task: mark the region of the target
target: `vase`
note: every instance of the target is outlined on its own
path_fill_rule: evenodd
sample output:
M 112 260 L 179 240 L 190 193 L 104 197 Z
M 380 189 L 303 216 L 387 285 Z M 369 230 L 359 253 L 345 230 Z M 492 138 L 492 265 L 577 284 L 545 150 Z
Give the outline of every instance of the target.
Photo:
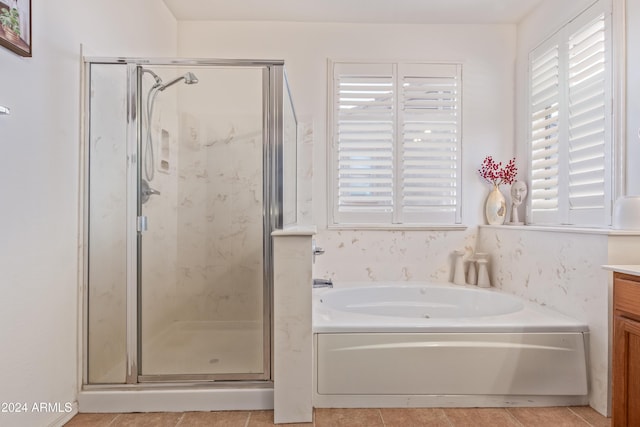
M 457 285 L 462 285 L 466 284 L 465 278 L 463 258 L 465 251 L 459 250 L 454 251 L 455 260 L 454 267 L 454 272 L 453 283 Z
M 485 215 L 489 225 L 500 225 L 504 224 L 507 209 L 506 208 L 506 201 L 504 196 L 501 192 L 498 185 L 494 185 L 486 200 L 485 207 Z

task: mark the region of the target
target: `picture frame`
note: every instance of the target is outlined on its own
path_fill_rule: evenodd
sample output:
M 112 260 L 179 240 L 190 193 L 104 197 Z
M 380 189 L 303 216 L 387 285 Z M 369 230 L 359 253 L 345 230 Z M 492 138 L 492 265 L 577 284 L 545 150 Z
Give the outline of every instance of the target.
M 23 57 L 32 57 L 31 7 L 31 0 L 0 0 L 0 45 Z

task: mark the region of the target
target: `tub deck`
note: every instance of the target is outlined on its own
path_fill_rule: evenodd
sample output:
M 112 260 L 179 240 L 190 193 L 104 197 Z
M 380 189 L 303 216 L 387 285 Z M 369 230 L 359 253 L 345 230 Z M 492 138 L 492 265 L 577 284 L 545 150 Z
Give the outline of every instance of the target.
M 410 283 L 404 282 L 379 285 L 368 283 L 353 283 L 338 285 L 332 289 L 315 289 L 313 296 L 313 333 L 338 333 L 417 332 L 489 332 L 493 333 L 546 332 L 588 332 L 588 327 L 585 323 L 542 306 L 521 299 L 515 296 L 505 294 L 495 289 L 481 289 L 474 286 L 463 286 L 447 284 L 419 283 Z M 424 316 L 413 315 L 416 302 L 415 295 L 426 289 L 452 290 L 451 296 L 457 298 L 466 291 L 482 295 L 482 303 L 491 304 L 491 296 L 515 300 L 519 306 L 512 311 L 503 310 L 495 315 L 486 310 L 482 310 L 483 315 L 476 316 L 460 315 L 455 317 L 437 316 L 425 317 L 431 312 L 427 306 L 423 310 Z M 395 298 L 392 304 L 397 312 L 391 315 L 366 314 L 366 309 L 358 308 L 357 312 L 351 311 L 348 304 L 344 304 L 339 310 L 325 303 L 328 296 L 335 296 L 354 289 L 362 290 L 361 296 L 365 299 L 367 290 L 386 291 L 391 292 L 395 289 L 408 292 L 406 296 L 413 299 Z M 358 305 L 379 305 L 379 301 L 374 301 L 369 304 L 360 298 Z M 466 307 L 473 307 L 473 303 L 467 303 Z M 402 313 L 411 313 L 405 317 Z M 352 294 L 347 297 L 353 298 Z

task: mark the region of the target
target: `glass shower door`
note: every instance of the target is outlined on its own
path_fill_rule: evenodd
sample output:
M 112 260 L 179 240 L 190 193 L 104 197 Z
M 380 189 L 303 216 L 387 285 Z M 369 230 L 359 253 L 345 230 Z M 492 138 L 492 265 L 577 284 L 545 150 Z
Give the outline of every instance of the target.
M 187 379 L 267 379 L 269 375 L 268 294 L 265 269 L 265 195 L 263 126 L 264 118 L 264 68 L 253 68 L 166 66 L 138 67 L 140 133 L 139 138 L 139 163 L 138 316 L 138 372 L 140 381 L 161 381 Z

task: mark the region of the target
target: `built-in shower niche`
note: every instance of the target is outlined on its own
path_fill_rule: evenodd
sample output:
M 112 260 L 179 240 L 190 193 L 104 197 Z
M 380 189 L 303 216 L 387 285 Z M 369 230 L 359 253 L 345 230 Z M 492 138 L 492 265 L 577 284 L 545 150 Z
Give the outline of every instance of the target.
M 233 65 L 195 62 L 150 64 L 134 60 L 124 63 L 86 63 L 90 84 L 87 157 L 87 326 L 85 383 L 103 384 L 200 380 L 271 380 L 271 332 L 270 321 L 272 277 L 271 231 L 297 219 L 297 124 L 282 65 L 269 63 Z M 143 204 L 137 189 L 143 180 L 148 184 L 150 195 Z

